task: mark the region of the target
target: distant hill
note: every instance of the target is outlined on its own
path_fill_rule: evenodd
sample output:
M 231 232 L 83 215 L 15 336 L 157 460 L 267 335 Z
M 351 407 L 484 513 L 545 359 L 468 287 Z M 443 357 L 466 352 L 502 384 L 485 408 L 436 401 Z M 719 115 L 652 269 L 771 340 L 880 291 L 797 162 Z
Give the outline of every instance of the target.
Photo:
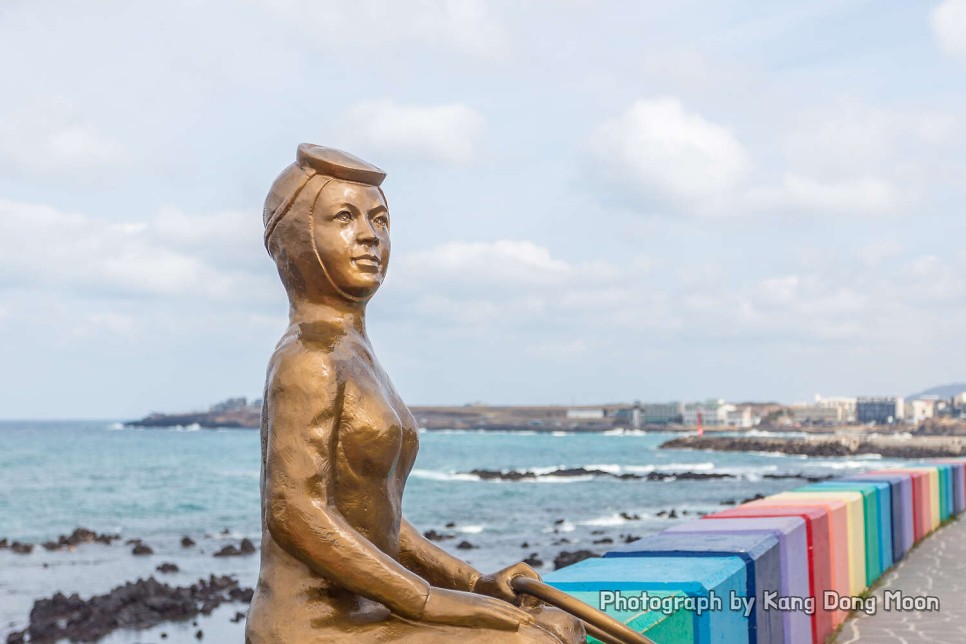
M 941 398 L 950 398 L 961 393 L 966 392 L 966 383 L 960 383 L 956 384 L 950 384 L 933 387 L 924 391 L 906 397 L 906 400 L 918 399 L 927 396 L 938 396 Z

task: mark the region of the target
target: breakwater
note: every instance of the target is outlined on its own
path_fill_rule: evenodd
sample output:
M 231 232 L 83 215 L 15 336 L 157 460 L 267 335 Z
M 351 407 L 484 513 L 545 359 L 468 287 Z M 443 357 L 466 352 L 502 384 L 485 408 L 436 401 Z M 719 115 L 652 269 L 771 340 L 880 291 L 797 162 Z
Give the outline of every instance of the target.
M 886 458 L 915 459 L 920 458 L 938 458 L 966 456 L 966 441 L 959 437 L 886 436 L 882 435 L 869 436 L 847 434 L 843 435 L 798 437 L 738 436 L 687 436 L 675 438 L 662 444 L 661 449 L 688 449 L 739 452 L 764 452 L 823 457 L 837 457 L 867 455 L 876 455 Z
M 888 593 L 881 605 L 864 592 L 918 543 L 966 509 L 966 459 L 948 459 L 874 471 L 814 483 L 743 504 L 687 522 L 611 550 L 598 559 L 589 559 L 546 575 L 544 581 L 605 612 L 659 643 L 787 643 L 818 644 L 829 640 L 852 611 L 940 611 L 938 599 L 928 596 L 906 596 L 900 591 Z

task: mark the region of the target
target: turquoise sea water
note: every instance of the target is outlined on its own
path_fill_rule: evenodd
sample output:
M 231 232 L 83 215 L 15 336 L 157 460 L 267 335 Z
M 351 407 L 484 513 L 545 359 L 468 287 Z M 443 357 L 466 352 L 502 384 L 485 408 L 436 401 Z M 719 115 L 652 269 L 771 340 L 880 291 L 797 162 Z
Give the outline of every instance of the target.
M 213 551 L 244 536 L 259 542 L 259 438 L 256 430 L 125 429 L 113 421 L 83 422 L 0 422 L 0 537 L 38 543 L 68 533 L 78 526 L 145 540 L 156 552 L 152 557 L 132 557 L 129 545 L 84 544 L 74 552 L 48 552 L 39 547 L 27 556 L 0 549 L 0 636 L 24 625 L 34 599 L 60 591 L 88 596 L 151 573 L 160 561 L 177 562 L 183 572 L 164 577 L 168 583 L 185 584 L 214 572 L 237 574 L 244 585 L 254 585 L 258 557 L 213 559 Z M 422 530 L 435 529 L 455 536 L 440 544 L 483 570 L 498 569 L 537 552 L 550 569 L 558 551 L 585 548 L 601 552 L 608 546 L 592 542 L 622 534 L 645 535 L 673 524 L 657 513 L 674 509 L 685 519 L 721 508 L 723 502 L 800 486 L 800 479 L 767 479 L 764 474 L 840 474 L 889 464 L 877 459 L 810 459 L 770 454 L 717 453 L 656 449 L 672 435 L 632 433 L 592 434 L 461 432 L 422 432 L 420 452 L 404 498 L 404 515 Z M 558 467 L 582 467 L 616 473 L 679 472 L 729 473 L 737 478 L 700 481 L 647 481 L 598 476 L 565 478 L 546 476 L 524 482 L 484 481 L 467 473 L 474 469 L 534 471 L 542 475 Z M 201 625 L 221 637 L 239 638 L 240 627 L 226 621 L 238 606 L 205 619 Z M 147 633 L 116 633 L 108 642 L 157 641 L 158 629 Z M 195 627 L 167 628 L 168 641 L 193 641 Z M 189 535 L 200 544 L 187 551 L 179 546 L 181 535 Z M 468 551 L 455 548 L 463 539 L 477 547 Z

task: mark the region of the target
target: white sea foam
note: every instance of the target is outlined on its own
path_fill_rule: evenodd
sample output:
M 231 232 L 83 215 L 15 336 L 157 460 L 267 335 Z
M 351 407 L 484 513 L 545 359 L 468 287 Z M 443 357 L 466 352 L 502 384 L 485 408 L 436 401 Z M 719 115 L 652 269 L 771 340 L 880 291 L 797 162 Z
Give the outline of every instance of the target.
M 107 426 L 107 429 L 111 431 L 122 431 L 126 429 L 123 423 L 118 422 L 114 422 Z
M 541 483 L 548 484 L 574 483 L 592 481 L 595 477 L 592 475 L 582 475 L 578 476 L 551 476 L 539 477 L 535 479 L 525 479 L 521 482 Z
M 543 529 L 542 532 L 547 533 L 564 532 L 562 533 L 570 532 L 574 531 L 576 527 L 573 523 L 565 519 L 562 523 L 558 523 L 551 526 Z
M 644 436 L 648 434 L 646 431 L 637 429 L 621 428 L 613 428 L 615 429 L 606 430 L 600 434 L 604 436 Z
M 862 469 L 867 468 L 874 464 L 869 461 L 878 461 L 882 459 L 879 455 L 860 455 L 846 460 L 834 461 L 829 460 L 815 461 L 810 461 L 809 464 L 811 466 L 835 470 L 858 469 Z M 878 457 L 876 458 L 868 458 L 870 457 Z
M 614 514 L 603 516 L 581 521 L 578 521 L 578 525 L 600 527 L 610 527 L 624 525 L 628 520 L 622 517 L 620 514 L 614 513 Z
M 712 471 L 717 467 L 714 462 L 707 462 L 685 463 L 674 462 L 654 465 L 627 465 L 621 466 L 625 472 L 639 474 L 645 474 L 656 471 L 664 473 L 676 473 L 698 471 Z
M 484 531 L 485 526 L 481 525 L 471 524 L 473 525 L 458 526 L 454 529 L 458 532 L 466 534 L 478 534 Z
M 411 477 L 422 479 L 440 481 L 477 481 L 481 480 L 479 476 L 474 474 L 421 469 L 413 469 L 410 474 Z

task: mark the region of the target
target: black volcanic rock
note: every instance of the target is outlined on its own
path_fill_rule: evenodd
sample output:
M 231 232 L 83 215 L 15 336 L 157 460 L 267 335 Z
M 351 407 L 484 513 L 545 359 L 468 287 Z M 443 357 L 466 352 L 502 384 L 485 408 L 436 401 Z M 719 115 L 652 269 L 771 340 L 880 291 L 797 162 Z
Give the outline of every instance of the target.
M 247 538 L 243 538 L 238 546 L 231 544 L 225 546 L 212 555 L 215 557 L 222 557 L 248 555 L 256 552 L 256 549 L 253 543 Z
M 590 558 L 601 556 L 588 550 L 581 549 L 576 551 L 561 551 L 554 559 L 554 569 L 557 570 Z
M 215 557 L 220 557 L 239 556 L 243 553 L 233 544 L 230 544 L 223 547 L 212 555 Z
M 24 543 L 17 541 L 15 541 L 10 544 L 10 548 L 14 553 L 21 554 L 30 554 L 33 550 L 35 544 Z
M 74 641 L 91 642 L 102 638 L 117 628 L 147 628 L 166 621 L 187 619 L 200 614 L 209 614 L 221 604 L 229 601 L 250 602 L 253 593 L 250 588 L 240 588 L 236 579 L 228 576 L 217 577 L 213 575 L 207 580 L 202 580 L 188 587 L 172 587 L 150 578 L 119 586 L 108 593 L 85 600 L 74 594 L 68 596 L 58 593 L 49 598 L 37 600 L 30 613 L 30 622 L 27 629 L 8 635 L 7 643 L 22 642 L 27 635 L 30 642 L 52 642 L 64 639 Z

